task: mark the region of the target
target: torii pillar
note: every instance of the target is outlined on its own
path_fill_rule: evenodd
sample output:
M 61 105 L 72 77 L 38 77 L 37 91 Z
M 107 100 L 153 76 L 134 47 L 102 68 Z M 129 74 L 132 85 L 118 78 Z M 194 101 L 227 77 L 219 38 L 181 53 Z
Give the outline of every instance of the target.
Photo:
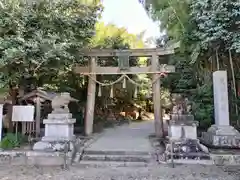
M 162 117 L 161 102 L 161 84 L 160 80 L 159 75 L 158 74 L 154 74 L 152 77 L 152 81 L 155 81 L 152 85 L 153 97 L 154 111 L 154 115 L 155 133 L 156 137 L 161 138 L 163 138 L 163 121 Z M 152 55 L 151 61 L 151 65 L 153 70 L 157 72 L 158 71 L 159 63 L 157 52 Z M 158 79 L 156 82 L 155 80 Z
M 92 79 L 96 79 L 96 74 L 90 74 L 89 76 L 88 83 L 88 87 L 87 102 L 85 111 L 85 115 L 86 115 L 84 120 L 85 122 L 85 135 L 88 136 L 92 134 L 93 132 L 93 126 L 94 116 L 95 102 L 96 86 L 96 82 Z M 91 57 L 89 64 L 90 72 L 95 72 L 96 68 L 96 57 Z

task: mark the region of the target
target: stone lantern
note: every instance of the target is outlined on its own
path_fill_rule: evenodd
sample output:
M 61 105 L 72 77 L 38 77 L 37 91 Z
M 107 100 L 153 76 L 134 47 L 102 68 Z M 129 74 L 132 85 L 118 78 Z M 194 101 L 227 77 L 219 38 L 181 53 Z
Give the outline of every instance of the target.
M 74 124 L 77 120 L 72 118 L 72 114 L 69 112 L 68 105 L 70 101 L 76 101 L 75 99 L 71 98 L 69 93 L 62 93 L 59 95 L 55 96 L 52 100 L 52 106 L 53 110 L 52 113 L 48 114 L 48 118 L 43 120 L 43 122 L 45 125 L 45 134 L 43 138 L 38 142 L 34 145 L 33 150 L 43 150 L 62 151 L 64 148 L 64 144 L 67 142 L 71 142 L 75 141 L 74 128 Z

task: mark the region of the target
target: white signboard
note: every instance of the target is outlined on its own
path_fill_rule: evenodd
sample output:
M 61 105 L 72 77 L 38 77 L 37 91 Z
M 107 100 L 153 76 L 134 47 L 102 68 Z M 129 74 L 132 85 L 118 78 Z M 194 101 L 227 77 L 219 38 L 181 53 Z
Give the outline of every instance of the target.
M 34 120 L 34 106 L 30 105 L 26 105 L 28 106 L 13 106 L 12 119 L 12 121 L 17 122 L 33 122 Z

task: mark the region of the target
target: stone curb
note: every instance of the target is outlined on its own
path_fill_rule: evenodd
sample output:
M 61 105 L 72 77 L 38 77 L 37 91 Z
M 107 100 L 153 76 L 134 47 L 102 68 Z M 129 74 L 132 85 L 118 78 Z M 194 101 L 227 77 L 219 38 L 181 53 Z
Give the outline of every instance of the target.
M 200 160 L 182 159 L 174 159 L 174 164 L 194 164 L 209 165 L 226 166 L 230 166 L 228 165 L 235 166 L 239 166 L 240 164 L 240 155 L 224 154 L 214 154 L 210 153 L 210 160 Z M 171 160 L 169 160 L 166 162 L 170 164 L 172 163 Z
M 57 164 L 62 165 L 63 163 L 63 153 L 57 152 L 47 152 L 27 151 L 3 151 L 1 152 L 0 153 L 0 158 L 4 158 L 4 160 L 0 160 L 0 164 L 4 163 L 7 159 L 12 162 L 16 159 L 22 159 L 23 164 L 30 164 L 25 162 L 27 161 L 27 162 L 31 161 L 32 162 L 35 158 L 34 162 L 40 161 L 45 163 L 45 162 L 51 160 L 52 164 L 50 162 L 50 165 L 54 165 L 57 163 L 53 163 L 56 159 L 58 162 Z M 236 155 L 228 154 L 222 155 L 214 154 L 210 154 L 211 158 L 211 160 L 188 160 L 182 159 L 174 160 L 174 164 L 192 164 L 213 165 L 220 165 L 218 166 L 225 165 L 240 165 L 240 155 Z M 118 157 L 122 160 L 124 158 L 120 156 L 116 157 L 113 157 L 113 159 L 118 159 Z M 71 152 L 68 153 L 69 160 L 71 156 Z M 111 160 L 110 155 L 108 159 L 107 157 L 107 160 Z M 167 163 L 171 163 L 171 160 L 168 160 Z M 127 157 L 127 159 L 131 160 L 131 157 Z M 82 160 L 86 162 L 85 163 L 89 162 L 87 161 L 89 160 Z M 101 163 L 105 161 L 97 161 Z
M 12 164 L 16 164 L 14 163 L 14 159 L 22 162 L 18 165 L 24 165 L 28 164 L 33 165 L 31 164 L 37 165 L 35 164 L 54 165 L 63 165 L 64 163 L 64 152 L 43 151 L 23 150 L 1 150 L 0 153 L 0 164 L 6 163 L 6 159 L 7 160 Z M 83 145 L 77 153 L 77 157 L 81 156 L 82 151 L 84 151 L 84 149 L 90 145 L 95 141 L 96 141 L 99 136 L 100 138 L 100 135 L 98 134 L 94 134 L 90 137 L 85 138 L 88 139 Z M 67 162 L 70 162 L 72 152 L 68 152 L 67 155 Z M 48 163 L 46 162 L 51 161 Z M 56 160 L 57 162 L 57 163 L 55 162 Z

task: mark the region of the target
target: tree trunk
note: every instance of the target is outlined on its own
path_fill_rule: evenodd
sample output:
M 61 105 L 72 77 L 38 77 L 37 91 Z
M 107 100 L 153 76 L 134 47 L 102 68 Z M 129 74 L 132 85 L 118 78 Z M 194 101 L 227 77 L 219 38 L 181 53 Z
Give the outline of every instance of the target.
M 217 70 L 221 69 L 220 68 L 220 66 L 218 53 L 218 49 L 216 49 L 216 56 Z
M 13 106 L 17 104 L 17 96 L 18 90 L 17 88 L 10 85 L 9 91 L 10 99 L 11 104 L 8 106 L 7 115 L 7 116 L 9 120 L 9 127 L 8 132 L 11 133 L 14 131 L 13 128 L 12 115 Z
M 229 51 L 229 60 L 231 68 L 232 78 L 233 81 L 234 95 L 237 100 L 237 93 L 235 74 L 234 70 L 232 56 L 230 48 Z M 238 108 L 236 102 L 235 104 L 235 109 L 237 117 L 238 117 Z M 237 123 L 237 125 L 240 126 L 240 121 L 238 118 Z

